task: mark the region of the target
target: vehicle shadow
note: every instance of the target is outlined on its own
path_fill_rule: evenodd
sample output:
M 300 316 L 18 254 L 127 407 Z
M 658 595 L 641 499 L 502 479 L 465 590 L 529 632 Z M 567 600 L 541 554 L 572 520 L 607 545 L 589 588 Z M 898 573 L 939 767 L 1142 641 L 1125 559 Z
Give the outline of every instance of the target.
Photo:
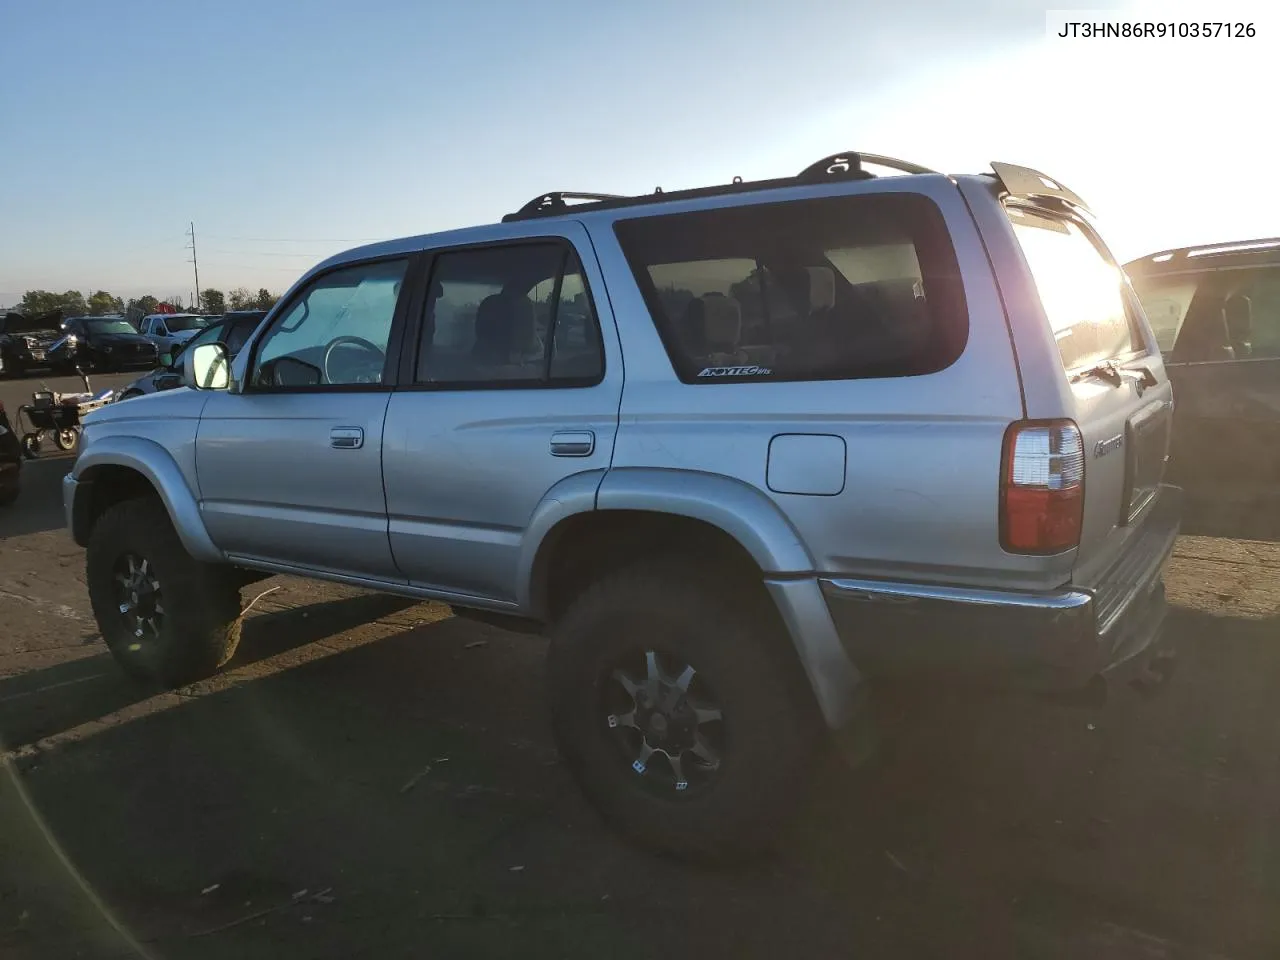
M 1217 500 L 1205 497 L 1188 497 L 1181 526 L 1181 534 L 1231 539 L 1280 542 L 1280 495 L 1246 500 Z
M 103 653 L 0 679 L 0 743 L 9 753 L 39 743 L 42 739 L 59 736 L 148 700 L 181 697 L 183 691 L 171 692 L 133 679 L 120 670 L 109 653 Z M 415 601 L 375 594 L 364 594 L 293 609 L 253 616 L 246 620 L 237 654 L 224 670 L 247 667 L 413 605 Z M 96 633 L 84 637 L 86 643 L 99 640 Z
M 0 540 L 63 528 L 65 524 L 62 502 L 62 479 L 71 469 L 75 461 L 75 453 L 43 454 L 35 460 L 25 460 L 21 475 L 21 491 L 16 502 L 0 511 Z
M 1130 957 L 1152 952 L 1168 957 L 1275 956 L 1280 952 L 1280 923 L 1269 906 L 1280 892 L 1280 850 L 1275 843 L 1280 811 L 1260 801 L 1280 786 L 1280 729 L 1271 706 L 1280 669 L 1280 615 L 1248 620 L 1174 607 L 1168 622 L 1179 662 L 1169 685 L 1147 696 L 1121 687 L 1100 707 L 1069 706 L 1020 697 L 974 697 L 961 690 L 914 690 L 886 705 L 886 749 L 865 771 L 829 766 L 789 841 L 798 863 L 826 889 L 869 890 L 886 922 L 899 896 L 926 930 L 895 943 L 896 950 L 921 949 L 950 928 L 953 956 L 977 955 L 984 936 L 989 956 Z
M 1182 667 L 1167 691 L 1149 700 L 1133 694 L 1099 710 L 934 692 L 902 700 L 890 722 L 893 744 L 876 767 L 858 773 L 826 769 L 796 825 L 784 832 L 778 858 L 729 872 L 696 870 L 637 851 L 603 828 L 557 761 L 545 716 L 542 642 L 451 618 L 410 629 L 112 726 L 46 757 L 24 780 L 33 802 L 83 876 L 136 932 L 172 957 L 414 955 L 648 955 L 610 947 L 651 942 L 661 929 L 667 956 L 838 956 L 856 944 L 869 955 L 1115 959 L 1150 954 L 1156 942 L 1170 957 L 1274 956 L 1280 944 L 1280 918 L 1270 909 L 1280 891 L 1280 814 L 1269 800 L 1280 786 L 1280 729 L 1271 721 L 1280 617 L 1246 621 L 1176 609 L 1170 623 L 1182 645 Z

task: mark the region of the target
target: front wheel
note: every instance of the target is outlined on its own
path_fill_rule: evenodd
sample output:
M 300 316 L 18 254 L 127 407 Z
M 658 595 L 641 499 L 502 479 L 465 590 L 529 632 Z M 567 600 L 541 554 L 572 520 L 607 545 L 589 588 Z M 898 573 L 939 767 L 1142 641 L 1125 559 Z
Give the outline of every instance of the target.
M 109 508 L 94 525 L 86 553 L 86 578 L 91 604 L 104 641 L 121 667 L 135 677 L 175 686 L 206 678 L 230 660 L 238 644 L 241 628 L 239 589 L 231 568 L 201 563 L 187 554 L 161 502 L 153 496 L 124 501 Z
M 620 830 L 644 844 L 687 860 L 733 860 L 759 853 L 771 846 L 803 789 L 822 738 L 809 692 L 803 689 L 795 659 L 781 644 L 771 617 L 762 614 L 755 603 L 709 585 L 706 575 L 671 562 L 626 570 L 603 579 L 587 590 L 553 628 L 549 667 L 554 728 L 561 753 L 592 802 Z

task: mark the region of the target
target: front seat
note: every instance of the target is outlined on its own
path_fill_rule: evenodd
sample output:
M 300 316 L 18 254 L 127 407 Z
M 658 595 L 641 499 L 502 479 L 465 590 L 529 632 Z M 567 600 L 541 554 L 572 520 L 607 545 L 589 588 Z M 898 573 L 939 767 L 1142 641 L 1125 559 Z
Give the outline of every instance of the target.
M 1176 341 L 1171 359 L 1175 362 L 1204 362 L 1233 360 L 1235 356 L 1227 335 L 1225 315 L 1226 301 L 1220 297 L 1203 297 L 1197 296 L 1188 311 Z
M 528 368 L 532 374 L 537 375 L 542 352 L 536 331 L 536 318 L 533 305 L 525 296 L 505 292 L 488 296 L 480 304 L 477 310 L 471 359 L 477 367 L 484 368 L 492 379 L 513 376 L 520 368 Z

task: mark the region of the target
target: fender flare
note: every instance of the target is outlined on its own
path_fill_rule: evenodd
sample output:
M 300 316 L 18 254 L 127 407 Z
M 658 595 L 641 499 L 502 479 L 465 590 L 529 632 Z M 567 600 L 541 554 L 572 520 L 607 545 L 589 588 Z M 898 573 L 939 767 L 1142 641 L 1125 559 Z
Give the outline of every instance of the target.
M 753 486 L 733 478 L 695 471 L 648 468 L 618 468 L 588 471 L 565 478 L 549 490 L 534 511 L 525 532 L 517 569 L 517 604 L 522 611 L 535 609 L 533 576 L 538 557 L 554 528 L 569 517 L 594 511 L 625 510 L 651 512 L 700 520 L 721 530 L 742 546 L 765 575 L 812 572 L 813 560 L 796 530 L 771 500 Z
M 831 729 L 844 728 L 856 711 L 862 677 L 841 644 L 814 574 L 814 561 L 796 530 L 774 502 L 754 486 L 733 478 L 695 471 L 647 468 L 622 468 L 578 474 L 552 488 L 536 510 L 526 532 L 526 546 L 519 561 L 518 600 L 522 610 L 536 609 L 534 573 L 538 555 L 558 524 L 578 514 L 618 510 L 637 511 L 685 517 L 705 522 L 733 538 L 750 555 L 764 575 L 764 585 L 776 607 L 809 682 L 823 718 Z
M 773 501 L 756 487 L 735 478 L 692 470 L 646 468 L 616 468 L 609 472 L 599 488 L 597 507 L 602 510 L 639 510 L 683 516 L 703 521 L 722 530 L 742 546 L 766 575 L 813 572 L 814 561 L 798 532 Z
M 194 559 L 211 563 L 225 562 L 225 557 L 209 537 L 200 512 L 198 501 L 188 486 L 181 470 L 171 454 L 161 445 L 145 438 L 126 436 L 109 436 L 98 439 L 78 459 L 74 469 L 77 502 L 87 490 L 83 487 L 94 482 L 94 475 L 101 467 L 122 467 L 134 470 L 145 478 L 157 492 L 184 547 Z M 73 516 L 78 512 L 73 503 Z

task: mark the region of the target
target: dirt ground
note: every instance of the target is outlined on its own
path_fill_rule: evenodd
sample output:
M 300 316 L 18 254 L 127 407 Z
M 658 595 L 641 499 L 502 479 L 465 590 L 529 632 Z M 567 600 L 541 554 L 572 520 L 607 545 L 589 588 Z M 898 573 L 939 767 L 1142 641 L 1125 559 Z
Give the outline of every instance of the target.
M 1099 710 L 923 690 L 895 696 L 884 710 L 889 747 L 871 771 L 826 770 L 777 859 L 749 868 L 716 872 L 675 865 L 625 846 L 603 828 L 558 763 L 544 716 L 541 642 L 454 620 L 443 607 L 277 577 L 246 589 L 245 602 L 257 596 L 236 662 L 217 680 L 159 695 L 141 691 L 116 670 L 97 637 L 84 590 L 82 553 L 62 529 L 59 483 L 71 460 L 51 457 L 30 463 L 19 505 L 0 517 L 0 957 L 90 958 L 711 957 L 1165 958 L 1273 958 L 1280 954 L 1280 724 L 1280 545 L 1184 536 L 1168 578 L 1182 663 L 1170 689 L 1150 700 L 1129 694 Z M 12 411 L 32 383 L 0 383 L 0 397 Z

